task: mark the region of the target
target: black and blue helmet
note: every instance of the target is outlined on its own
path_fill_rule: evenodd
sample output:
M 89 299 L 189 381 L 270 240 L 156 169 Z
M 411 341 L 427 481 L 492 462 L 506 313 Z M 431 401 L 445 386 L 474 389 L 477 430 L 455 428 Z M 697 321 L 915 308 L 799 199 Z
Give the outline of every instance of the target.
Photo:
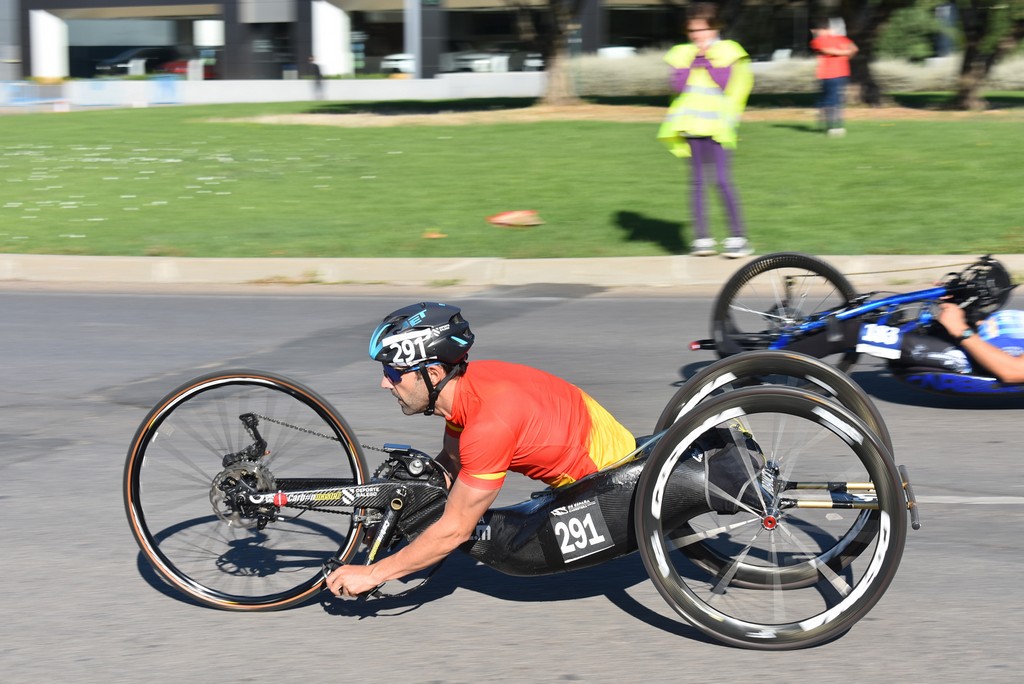
M 431 362 L 441 362 L 453 367 L 465 361 L 474 338 L 467 321 L 463 318 L 459 307 L 433 302 L 423 302 L 404 307 L 393 312 L 384 318 L 371 335 L 369 346 L 369 354 L 372 359 L 397 368 L 408 368 Z

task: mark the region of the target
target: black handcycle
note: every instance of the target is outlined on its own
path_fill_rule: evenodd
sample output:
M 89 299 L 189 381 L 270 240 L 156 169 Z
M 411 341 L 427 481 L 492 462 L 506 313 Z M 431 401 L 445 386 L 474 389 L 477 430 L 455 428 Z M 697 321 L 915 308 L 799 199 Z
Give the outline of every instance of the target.
M 981 257 L 959 271 L 947 273 L 935 286 L 907 293 L 858 292 L 840 271 L 817 257 L 795 252 L 768 254 L 748 262 L 728 279 L 716 298 L 711 315 L 711 338 L 693 341 L 691 349 L 712 349 L 722 358 L 750 350 L 787 350 L 830 359 L 839 370 L 848 371 L 862 353 L 884 359 L 893 377 L 913 387 L 946 395 L 1022 395 L 1024 384 L 1005 384 L 985 372 L 963 372 L 941 365 L 941 357 L 929 351 L 955 345 L 935 319 L 936 305 L 949 301 L 962 307 L 972 325 L 1001 308 L 1007 301 L 1014 287 L 1007 269 L 991 255 Z M 912 350 L 909 359 L 904 347 Z
M 667 405 L 652 435 L 637 438 L 637 448 L 613 466 L 566 486 L 542 489 L 518 505 L 490 508 L 461 550 L 480 562 L 510 575 L 533 576 L 591 567 L 637 550 L 657 590 L 683 619 L 721 642 L 756 649 L 790 649 L 825 642 L 847 631 L 874 606 L 893 580 L 903 552 L 908 523 L 918 527 L 917 508 L 905 468 L 895 466 L 885 425 L 871 401 L 849 378 L 814 358 L 783 352 L 761 352 L 720 361 L 683 385 Z M 162 578 L 196 602 L 216 608 L 241 611 L 279 610 L 312 600 L 323 589 L 327 571 L 341 563 L 369 563 L 395 551 L 440 517 L 446 501 L 445 473 L 432 457 L 407 445 L 382 444 L 383 462 L 373 473 L 368 470 L 361 445 L 341 415 L 311 388 L 274 373 L 240 370 L 209 373 L 183 384 L 159 401 L 140 424 L 129 449 L 124 475 L 124 499 L 131 530 L 145 558 Z M 747 386 L 767 370 L 803 381 L 803 387 Z

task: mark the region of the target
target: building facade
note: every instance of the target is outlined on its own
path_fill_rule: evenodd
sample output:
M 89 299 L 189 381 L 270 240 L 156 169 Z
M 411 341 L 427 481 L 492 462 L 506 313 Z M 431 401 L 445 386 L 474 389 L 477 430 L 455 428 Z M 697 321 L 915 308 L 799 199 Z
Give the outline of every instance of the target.
M 215 55 L 217 79 L 268 79 L 310 75 L 314 59 L 325 76 L 377 72 L 384 57 L 396 53 L 415 54 L 416 76 L 430 77 L 442 69 L 442 55 L 461 50 L 537 49 L 536 31 L 545 24 L 545 0 L 261 0 L 0 0 L 0 81 L 33 77 L 42 79 L 85 78 L 94 75 L 97 62 L 133 48 L 164 46 L 180 48 L 184 54 Z M 605 46 L 662 48 L 682 40 L 686 0 L 584 0 L 573 38 L 573 51 L 590 54 Z M 772 0 L 741 4 L 732 30 L 756 57 L 781 47 L 805 47 L 808 4 Z

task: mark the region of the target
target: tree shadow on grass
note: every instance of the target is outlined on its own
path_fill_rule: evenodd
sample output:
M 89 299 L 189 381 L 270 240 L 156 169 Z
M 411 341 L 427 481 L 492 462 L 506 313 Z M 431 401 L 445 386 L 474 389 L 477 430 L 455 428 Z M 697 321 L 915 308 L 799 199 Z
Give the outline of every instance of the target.
M 892 95 L 892 99 L 898 106 L 914 109 L 937 110 L 952 110 L 955 99 L 953 94 L 947 93 L 904 93 Z M 990 109 L 1008 109 L 1024 107 L 1024 94 L 1008 93 L 989 93 L 983 95 Z
M 752 93 L 748 99 L 747 107 L 754 108 L 814 108 L 818 106 L 820 95 L 816 90 L 812 92 L 788 93 Z
M 686 242 L 683 237 L 684 226 L 680 223 L 661 220 L 630 211 L 618 211 L 615 216 L 615 222 L 618 227 L 625 232 L 627 241 L 642 241 L 657 244 L 670 254 L 681 254 L 686 252 Z

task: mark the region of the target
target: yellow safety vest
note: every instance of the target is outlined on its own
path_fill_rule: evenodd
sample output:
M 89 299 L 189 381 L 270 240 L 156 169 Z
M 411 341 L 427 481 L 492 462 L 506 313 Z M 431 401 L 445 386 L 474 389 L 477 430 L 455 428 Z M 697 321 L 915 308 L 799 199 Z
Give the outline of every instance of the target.
M 719 40 L 712 44 L 705 55 L 714 68 L 732 67 L 729 80 L 724 91 L 714 81 L 706 69 L 691 69 L 685 88 L 672 103 L 656 137 L 667 145 L 671 153 L 678 157 L 689 157 L 691 153 L 686 137 L 711 137 L 725 148 L 736 148 L 739 121 L 753 85 L 753 77 L 748 53 L 733 40 Z M 675 69 L 690 67 L 697 56 L 698 48 L 692 44 L 675 45 L 666 55 L 664 60 Z

